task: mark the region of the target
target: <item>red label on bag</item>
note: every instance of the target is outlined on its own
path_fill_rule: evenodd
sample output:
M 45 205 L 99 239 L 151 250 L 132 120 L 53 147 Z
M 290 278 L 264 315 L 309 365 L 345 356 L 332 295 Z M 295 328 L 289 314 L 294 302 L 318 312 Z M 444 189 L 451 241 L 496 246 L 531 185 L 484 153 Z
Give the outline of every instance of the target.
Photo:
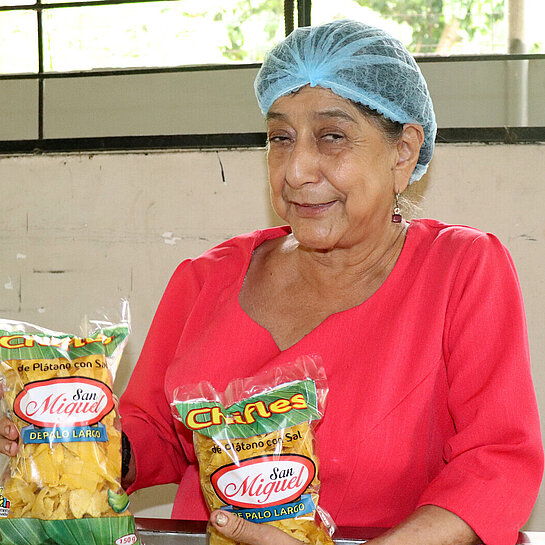
M 97 423 L 114 408 L 113 394 L 109 387 L 100 381 L 84 377 L 67 377 L 29 383 L 19 393 L 15 399 L 13 410 L 20 419 L 40 427 L 71 426 L 83 426 Z
M 230 464 L 219 469 L 211 475 L 211 483 L 219 497 L 227 504 L 246 508 L 275 506 L 290 502 L 301 496 L 315 476 L 316 469 L 313 461 L 304 456 L 279 454 L 274 456 L 261 456 L 244 460 L 238 464 Z

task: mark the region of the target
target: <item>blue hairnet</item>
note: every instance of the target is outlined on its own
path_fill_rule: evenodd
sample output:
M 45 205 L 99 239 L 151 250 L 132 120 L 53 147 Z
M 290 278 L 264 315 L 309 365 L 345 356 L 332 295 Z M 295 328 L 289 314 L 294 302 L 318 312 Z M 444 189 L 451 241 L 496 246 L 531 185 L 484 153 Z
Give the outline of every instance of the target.
M 338 20 L 320 26 L 298 28 L 267 54 L 254 83 L 255 90 L 260 109 L 265 115 L 277 98 L 295 91 L 306 85 L 328 88 L 341 97 L 366 105 L 394 121 L 401 123 L 417 123 L 423 127 L 425 135 L 418 162 L 409 182 L 421 179 L 432 157 L 437 127 L 432 102 L 426 83 L 416 62 L 400 41 L 396 40 L 384 31 L 353 20 Z

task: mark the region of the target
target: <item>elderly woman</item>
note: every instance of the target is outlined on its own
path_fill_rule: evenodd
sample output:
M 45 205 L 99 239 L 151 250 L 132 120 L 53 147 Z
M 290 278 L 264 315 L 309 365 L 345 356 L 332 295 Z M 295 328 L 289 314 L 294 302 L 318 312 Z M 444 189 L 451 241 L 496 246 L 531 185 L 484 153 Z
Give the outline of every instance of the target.
M 128 491 L 163 483 L 179 483 L 173 518 L 205 520 L 209 516 L 202 497 L 191 434 L 172 418 L 169 402 L 176 386 L 208 380 L 221 392 L 234 377 L 249 376 L 307 353 L 321 355 L 330 387 L 327 415 L 316 431 L 321 459 L 322 505 L 339 525 L 392 528 L 372 544 L 470 544 L 481 540 L 488 545 L 513 545 L 534 504 L 542 474 L 543 457 L 537 409 L 530 373 L 524 313 L 516 274 L 507 251 L 495 237 L 468 227 L 450 226 L 434 220 L 404 220 L 397 203 L 407 185 L 424 175 L 433 152 L 436 126 L 429 93 L 416 63 L 401 44 L 382 31 L 357 22 L 339 21 L 318 27 L 298 29 L 268 55 L 256 79 L 256 94 L 267 121 L 271 197 L 275 211 L 289 225 L 238 236 L 196 258 L 184 261 L 175 272 L 159 306 L 138 363 L 119 406 L 127 439 L 125 453 Z M 290 545 L 298 542 L 268 525 L 256 525 L 227 513 L 213 512 L 210 522 L 224 534 L 253 545 Z M 14 447 L 4 439 L 1 446 Z

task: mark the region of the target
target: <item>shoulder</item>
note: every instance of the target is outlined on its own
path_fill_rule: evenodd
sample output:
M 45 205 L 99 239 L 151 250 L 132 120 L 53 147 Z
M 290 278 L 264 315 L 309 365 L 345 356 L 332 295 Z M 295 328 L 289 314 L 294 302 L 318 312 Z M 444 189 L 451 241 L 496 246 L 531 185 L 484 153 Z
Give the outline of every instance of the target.
M 416 254 L 420 256 L 423 265 L 450 276 L 447 271 L 456 276 L 463 276 L 476 280 L 476 276 L 481 275 L 491 279 L 495 277 L 516 277 L 516 273 L 511 255 L 502 242 L 493 234 L 469 226 L 448 224 L 432 219 L 420 219 L 410 223 L 417 248 Z
M 266 229 L 261 229 L 233 237 L 211 248 L 197 257 L 184 260 L 175 271 L 173 277 L 191 275 L 203 281 L 220 278 L 228 282 L 233 280 L 233 275 L 238 276 L 249 264 L 253 251 L 265 241 L 287 235 L 291 231 L 286 227 L 274 227 Z
M 411 228 L 415 230 L 422 239 L 426 239 L 433 243 L 437 243 L 454 246 L 459 245 L 470 244 L 480 238 L 494 237 L 495 236 L 476 228 L 464 225 L 449 224 L 433 219 L 425 218 L 411 221 Z
M 494 234 L 469 226 L 448 224 L 432 219 L 419 219 L 411 222 L 411 226 L 418 244 L 437 251 L 447 252 L 454 257 L 455 255 L 475 252 L 480 253 L 485 252 L 507 254 L 507 250 L 500 240 Z

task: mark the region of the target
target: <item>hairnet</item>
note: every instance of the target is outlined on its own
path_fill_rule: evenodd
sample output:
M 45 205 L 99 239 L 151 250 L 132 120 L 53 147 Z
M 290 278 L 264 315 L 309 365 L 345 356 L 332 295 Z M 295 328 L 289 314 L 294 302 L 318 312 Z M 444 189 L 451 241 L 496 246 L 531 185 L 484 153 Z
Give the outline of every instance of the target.
M 277 98 L 295 91 L 308 84 L 328 88 L 341 97 L 366 105 L 394 121 L 401 123 L 417 123 L 423 127 L 425 135 L 418 162 L 409 182 L 420 179 L 426 171 L 433 153 L 436 130 L 435 116 L 431 99 L 426 83 L 416 62 L 400 41 L 396 40 L 383 30 L 353 20 L 340 20 L 318 26 L 298 28 L 268 53 L 256 78 L 254 86 L 260 109 L 265 115 Z

